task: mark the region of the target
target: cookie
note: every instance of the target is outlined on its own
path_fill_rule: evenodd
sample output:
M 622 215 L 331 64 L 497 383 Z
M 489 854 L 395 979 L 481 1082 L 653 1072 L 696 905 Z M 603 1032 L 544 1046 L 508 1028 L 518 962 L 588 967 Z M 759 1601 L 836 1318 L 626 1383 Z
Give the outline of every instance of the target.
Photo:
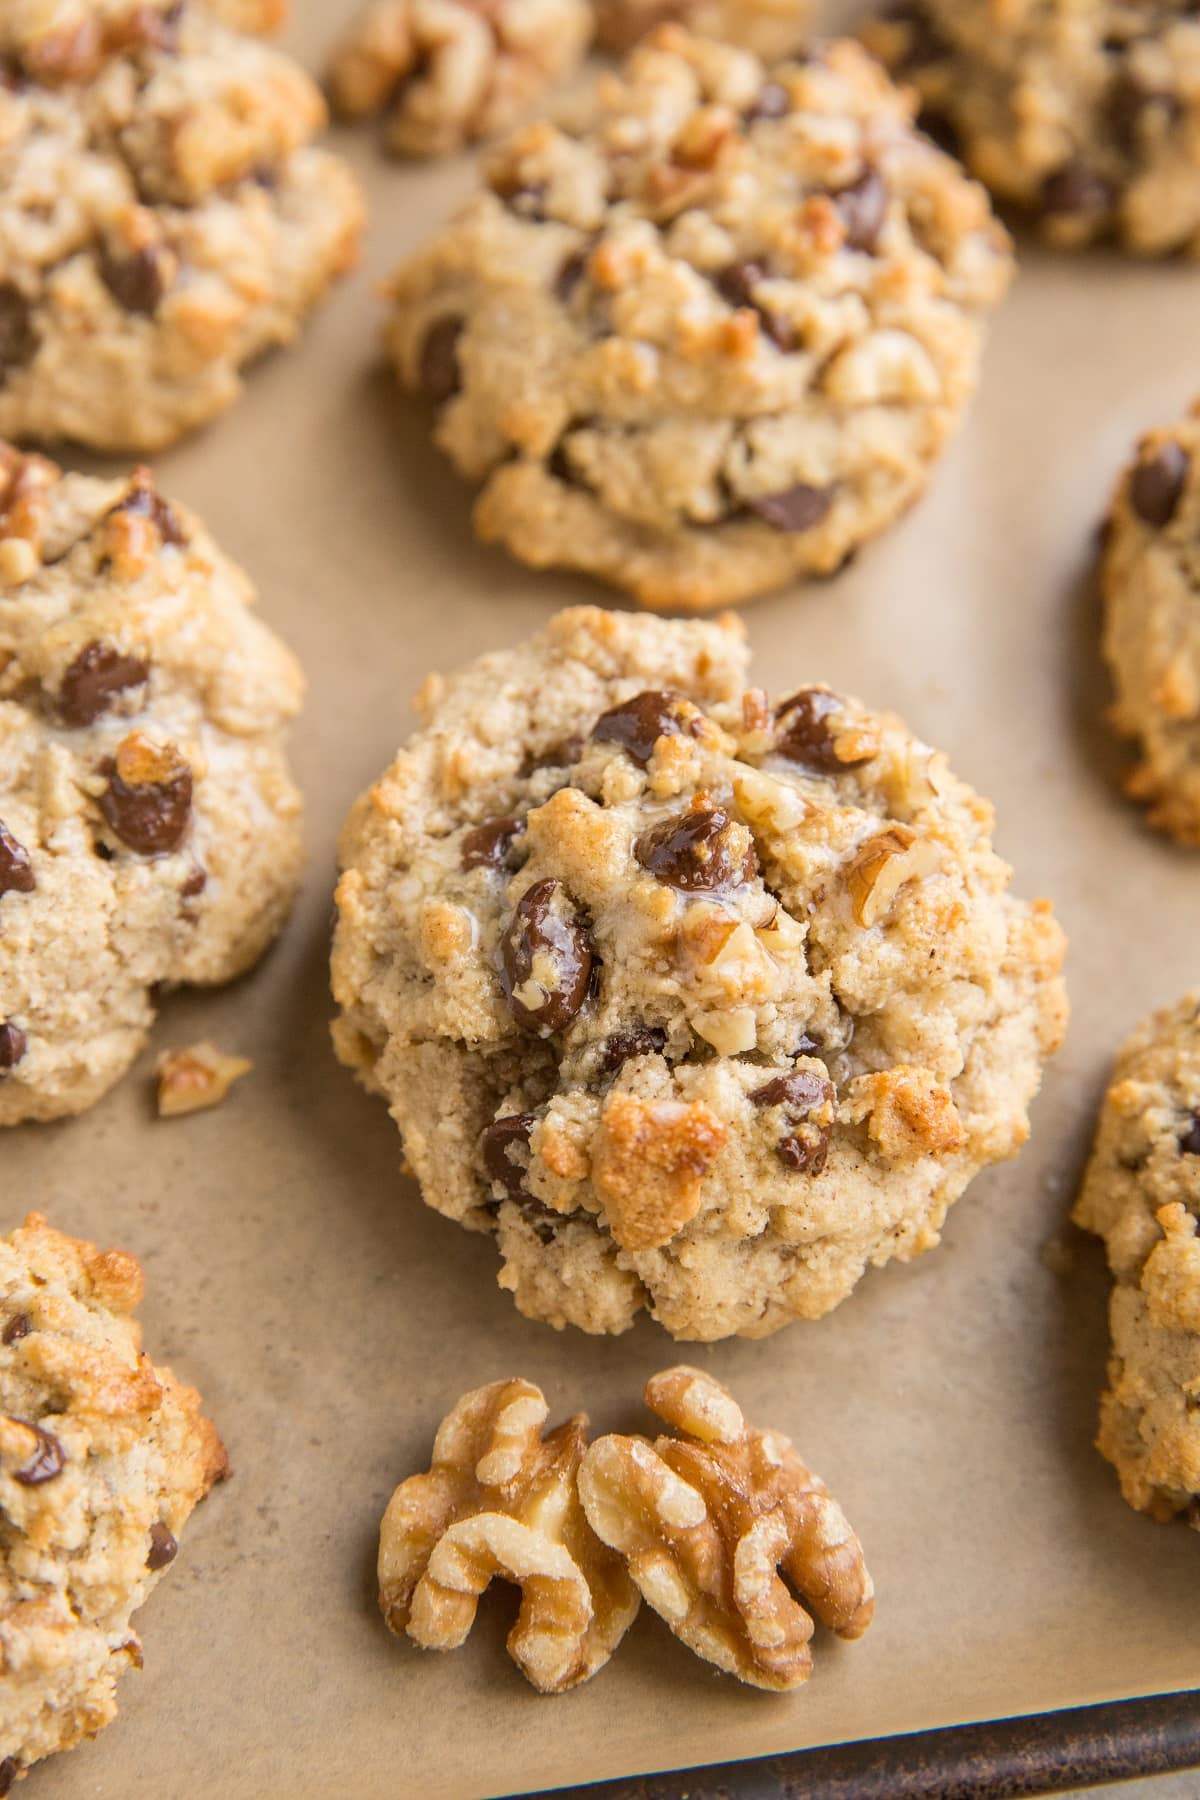
M 65 23 L 27 4 L 0 28 L 0 244 L 0 435 L 15 440 L 69 438 L 107 451 L 158 449 L 227 408 L 239 395 L 241 367 L 268 347 L 290 342 L 332 279 L 354 261 L 363 214 L 357 183 L 341 162 L 308 142 L 325 119 L 322 99 L 306 73 L 272 47 L 228 31 L 201 6 L 102 5 L 61 5 Z
M 595 0 L 597 39 L 605 48 L 624 54 L 660 24 L 673 22 L 685 25 L 692 32 L 744 48 L 765 59 L 774 60 L 799 54 L 808 42 L 812 24 L 811 0 Z
M 147 1038 L 157 984 L 227 982 L 252 964 L 280 929 L 297 888 L 302 860 L 300 802 L 284 757 L 285 727 L 299 707 L 303 681 L 292 655 L 250 611 L 254 590 L 189 512 L 161 498 L 147 470 L 105 481 L 63 473 L 50 462 L 0 445 L 0 1126 L 77 1112 L 94 1103 L 127 1068 Z
M 1013 1154 L 1028 1134 L 1027 1106 L 1064 1028 L 1063 939 L 1046 902 L 1024 903 L 1008 894 L 1010 872 L 990 848 L 991 809 L 898 720 L 820 687 L 798 687 L 772 706 L 760 689 L 745 691 L 746 655 L 739 621 L 669 622 L 584 608 L 561 613 L 529 643 L 428 681 L 417 700 L 423 726 L 354 809 L 343 832 L 333 968 L 336 1050 L 369 1090 L 386 1097 L 426 1203 L 467 1227 L 495 1235 L 505 1286 L 525 1315 L 594 1332 L 621 1332 L 644 1307 L 677 1338 L 757 1336 L 836 1307 L 870 1266 L 935 1246 L 946 1210 L 980 1168 Z
M 490 0 L 485 7 L 468 0 L 372 0 L 355 19 L 334 52 L 328 75 L 334 107 L 350 120 L 386 111 L 388 146 L 400 154 L 422 157 L 442 154 L 511 127 L 552 84 L 571 76 L 581 63 L 593 33 L 594 20 L 589 0 Z
M 1119 733 L 1138 741 L 1140 760 L 1125 779 L 1128 793 L 1148 805 L 1148 821 L 1184 845 L 1200 846 L 1200 463 L 1200 408 L 1177 425 L 1147 433 L 1117 486 L 1108 517 L 1102 567 L 1104 610 L 1103 648 L 1117 692 L 1111 720 Z
M 230 1470 L 217 1431 L 201 1411 L 200 1396 L 144 1354 L 134 1313 L 142 1297 L 142 1270 L 134 1257 L 63 1235 L 33 1214 L 0 1243 L 0 1631 L 0 1794 L 39 1760 L 96 1735 L 115 1715 L 118 1676 L 142 1663 L 141 1646 L 129 1620 L 176 1557 L 179 1533 L 199 1500 Z
M 909 103 L 858 45 L 842 40 L 769 73 L 752 55 L 664 26 L 601 86 L 595 128 L 574 134 L 544 123 L 524 129 L 490 159 L 487 190 L 392 278 L 388 345 L 403 383 L 436 404 L 435 439 L 463 474 L 484 484 L 474 515 L 477 531 L 531 565 L 576 567 L 624 588 L 647 606 L 697 611 L 753 596 L 802 575 L 831 572 L 917 499 L 974 386 L 985 310 L 1001 297 L 1011 273 L 1010 250 L 980 188 L 911 128 Z
M 928 129 L 953 143 L 970 169 L 999 197 L 1034 218 L 1047 240 L 1070 249 L 1109 237 L 1136 255 L 1200 254 L 1200 89 L 1194 75 L 1200 52 L 1200 20 L 1188 0 L 1010 0 L 909 0 L 866 29 L 866 40 L 919 96 Z
M 1200 1244 L 1194 1238 L 1200 1209 L 1200 993 L 1199 989 L 1144 1022 L 1120 1051 L 1101 1109 L 1094 1148 L 1074 1213 L 1077 1223 L 1103 1238 L 1114 1280 L 1110 1311 L 1112 1351 L 1097 1446 L 1118 1471 L 1122 1492 L 1130 1505 L 1163 1520 L 1185 1512 L 1200 1526 Z

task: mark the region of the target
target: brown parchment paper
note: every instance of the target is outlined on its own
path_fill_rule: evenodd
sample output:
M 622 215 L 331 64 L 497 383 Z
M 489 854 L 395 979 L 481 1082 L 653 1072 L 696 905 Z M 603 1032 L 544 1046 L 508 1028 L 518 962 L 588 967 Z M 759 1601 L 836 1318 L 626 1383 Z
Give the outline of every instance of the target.
M 759 678 L 773 687 L 820 678 L 900 711 L 998 806 L 998 839 L 1023 893 L 1052 895 L 1069 934 L 1073 1028 L 1035 1106 L 1033 1139 L 1016 1162 L 981 1177 L 951 1214 L 941 1250 L 871 1276 L 835 1315 L 766 1340 L 681 1350 L 731 1384 L 752 1419 L 786 1429 L 843 1500 L 866 1545 L 880 1594 L 876 1625 L 857 1646 L 818 1637 L 815 1680 L 791 1698 L 747 1691 L 686 1653 L 647 1609 L 607 1670 L 568 1697 L 537 1698 L 504 1655 L 511 1592 L 490 1595 L 464 1650 L 427 1656 L 388 1637 L 374 1605 L 378 1518 L 395 1481 L 426 1463 L 437 1420 L 463 1389 L 517 1371 L 545 1386 L 556 1417 L 583 1406 L 599 1428 L 638 1427 L 643 1379 L 681 1354 L 653 1324 L 608 1341 L 523 1322 L 496 1286 L 492 1246 L 428 1212 L 399 1171 L 399 1141 L 383 1106 L 360 1093 L 330 1053 L 327 960 L 336 829 L 346 808 L 411 727 L 409 697 L 427 671 L 523 637 L 561 603 L 606 596 L 578 579 L 530 574 L 470 538 L 467 494 L 377 364 L 378 307 L 370 286 L 469 189 L 469 160 L 423 168 L 389 164 L 370 129 L 340 137 L 367 182 L 374 210 L 365 268 L 340 290 L 297 347 L 258 368 L 238 409 L 158 463 L 163 487 L 199 510 L 259 583 L 262 611 L 302 655 L 312 687 L 293 753 L 308 804 L 310 862 L 301 905 L 266 963 L 230 990 L 165 1000 L 152 1049 L 113 1095 L 80 1120 L 8 1133 L 0 1144 L 1 1229 L 37 1206 L 63 1228 L 136 1250 L 147 1267 L 147 1344 L 199 1385 L 228 1442 L 236 1474 L 191 1521 L 177 1565 L 140 1616 L 146 1670 L 122 1681 L 120 1719 L 93 1744 L 36 1770 L 29 1798 L 336 1795 L 458 1800 L 1200 1684 L 1200 1541 L 1132 1514 L 1091 1444 L 1106 1343 L 1103 1261 L 1090 1243 L 1066 1278 L 1049 1272 L 1038 1250 L 1064 1223 L 1109 1055 L 1138 1016 L 1200 978 L 1200 861 L 1151 838 L 1114 789 L 1093 603 L 1083 581 L 1099 511 L 1136 431 L 1179 410 L 1200 384 L 1200 271 L 1024 254 L 1021 278 L 996 325 L 969 425 L 911 518 L 837 580 L 761 601 L 747 612 Z M 148 1079 L 154 1051 L 203 1036 L 255 1059 L 255 1070 L 218 1112 L 154 1121 Z M 315 66 L 351 0 L 300 0 L 291 42 Z

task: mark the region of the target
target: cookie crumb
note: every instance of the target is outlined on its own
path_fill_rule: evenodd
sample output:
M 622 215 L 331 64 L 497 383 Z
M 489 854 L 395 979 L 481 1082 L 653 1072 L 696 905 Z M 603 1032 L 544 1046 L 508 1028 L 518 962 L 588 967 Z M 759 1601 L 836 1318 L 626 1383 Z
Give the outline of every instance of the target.
M 158 1058 L 155 1067 L 157 1086 L 157 1110 L 159 1117 L 179 1116 L 215 1107 L 225 1099 L 234 1083 L 253 1069 L 252 1061 L 243 1057 L 226 1055 L 210 1042 L 202 1042 L 184 1049 L 165 1053 Z

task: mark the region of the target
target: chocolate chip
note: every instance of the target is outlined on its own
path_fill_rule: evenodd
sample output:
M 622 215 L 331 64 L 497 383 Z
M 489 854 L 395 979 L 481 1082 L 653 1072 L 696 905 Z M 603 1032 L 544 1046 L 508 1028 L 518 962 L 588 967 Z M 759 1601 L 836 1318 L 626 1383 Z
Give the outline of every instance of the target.
M 1149 459 L 1139 461 L 1132 474 L 1129 491 L 1131 504 L 1141 518 L 1156 529 L 1166 526 L 1173 517 L 1182 494 L 1189 470 L 1189 456 L 1177 443 L 1167 441 Z
M 0 1763 L 0 1800 L 8 1795 L 19 1771 L 19 1765 L 14 1757 L 5 1757 Z
M 193 782 L 191 768 L 170 748 L 156 752 L 152 747 L 134 754 L 127 760 L 125 776 L 120 771 L 128 740 L 118 750 L 117 760 L 107 759 L 103 766 L 109 784 L 99 799 L 100 810 L 108 824 L 123 843 L 139 854 L 150 856 L 166 854 L 178 847 L 186 831 L 191 813 Z
M 586 272 L 588 257 L 587 251 L 577 251 L 568 256 L 561 265 L 554 279 L 553 286 L 554 295 L 565 304 Z
M 759 92 L 755 100 L 743 115 L 745 122 L 750 123 L 760 120 L 774 120 L 786 116 L 791 110 L 790 96 L 787 91 L 781 84 L 774 82 L 767 82 Z
M 782 1106 L 798 1128 L 781 1137 L 775 1147 L 778 1159 L 791 1171 L 819 1175 L 826 1165 L 831 1127 L 809 1123 L 807 1116 L 815 1107 L 827 1105 L 834 1097 L 834 1087 L 828 1079 L 811 1070 L 796 1070 L 789 1074 L 777 1077 L 750 1093 L 749 1098 L 757 1107 Z
M 591 730 L 592 740 L 619 744 L 643 769 L 649 764 L 657 742 L 662 737 L 686 734 L 697 738 L 703 727 L 703 717 L 681 694 L 666 690 L 645 690 L 603 713 Z
M 180 546 L 187 542 L 187 537 L 175 513 L 154 487 L 153 479 L 147 470 L 138 470 L 132 478 L 130 487 L 125 496 L 114 510 L 149 518 L 155 526 L 164 544 Z
M 812 528 L 822 519 L 831 506 L 835 491 L 833 486 L 820 488 L 804 483 L 799 483 L 776 494 L 747 497 L 745 503 L 753 512 L 776 530 L 787 532 L 802 533 Z
M 461 851 L 461 866 L 464 872 L 481 866 L 499 870 L 506 866 L 510 850 L 515 838 L 525 833 L 526 821 L 513 817 L 501 817 L 489 820 L 467 832 L 462 840 Z
M 30 1334 L 31 1328 L 28 1317 L 22 1313 L 18 1313 L 7 1322 L 0 1334 L 0 1343 L 6 1347 L 10 1347 Z
M 197 896 L 205 890 L 208 877 L 205 869 L 196 865 L 181 886 L 179 891 L 181 898 L 189 899 Z
M 443 404 L 458 394 L 461 384 L 461 374 L 457 351 L 458 343 L 464 329 L 464 321 L 458 316 L 446 316 L 434 322 L 426 333 L 420 352 L 418 380 L 422 391 L 436 404 Z
M 177 1540 L 165 1522 L 157 1521 L 150 1527 L 150 1542 L 145 1564 L 148 1571 L 156 1572 L 168 1566 L 176 1557 L 178 1550 Z
M 846 245 L 850 248 L 873 253 L 876 249 L 879 235 L 887 216 L 888 189 L 878 170 L 869 167 L 854 183 L 833 193 L 831 197 L 843 223 Z
M 153 316 L 162 300 L 166 286 L 164 256 L 157 247 L 147 246 L 127 255 L 116 256 L 105 250 L 101 253 L 99 265 L 103 281 L 120 306 L 131 315 Z
M 27 1037 L 23 1030 L 10 1020 L 0 1021 L 0 1078 L 12 1069 L 22 1060 L 27 1048 Z
M 626 1060 L 636 1056 L 663 1053 L 667 1039 L 667 1032 L 663 1028 L 638 1025 L 614 1034 L 606 1040 L 602 1055 L 602 1066 L 605 1072 L 611 1073 L 620 1069 Z
M 65 1463 L 65 1454 L 62 1444 L 52 1433 L 28 1421 L 15 1419 L 15 1423 L 26 1425 L 35 1434 L 37 1441 L 32 1457 L 23 1467 L 14 1471 L 12 1478 L 20 1485 L 30 1487 L 43 1484 L 60 1475 Z
M 641 835 L 635 843 L 634 854 L 640 865 L 666 885 L 684 892 L 705 892 L 736 887 L 753 878 L 758 868 L 752 843 L 741 843 L 748 834 L 719 806 L 696 804 L 686 813 L 671 817 Z
M 59 709 L 63 720 L 69 727 L 83 727 L 89 725 L 108 709 L 113 697 L 124 690 L 145 683 L 149 674 L 149 666 L 143 659 L 127 654 L 108 644 L 94 640 L 82 649 L 67 669 L 60 688 Z
M 783 702 L 776 710 L 777 724 L 783 725 L 775 740 L 775 750 L 787 759 L 807 768 L 825 773 L 839 773 L 871 761 L 873 752 L 850 758 L 839 757 L 835 736 L 828 723 L 830 716 L 844 711 L 845 703 L 838 695 L 818 689 L 803 689 Z
M 820 1175 L 826 1166 L 831 1133 L 829 1127 L 805 1125 L 800 1130 L 781 1139 L 775 1146 L 777 1158 L 792 1172 L 806 1173 L 815 1176 Z
M 1072 162 L 1047 177 L 1042 187 L 1041 202 L 1043 214 L 1084 216 L 1107 214 L 1115 201 L 1115 188 L 1107 179 L 1081 162 Z
M 947 155 L 961 161 L 962 142 L 956 126 L 946 115 L 933 108 L 922 108 L 918 114 L 915 123 L 918 130 Z
M 1179 1137 L 1179 1146 L 1182 1154 L 1200 1156 L 1200 1110 L 1192 1113 L 1190 1122 Z
M 0 897 L 9 892 L 29 893 L 36 889 L 36 881 L 29 857 L 26 851 L 0 820 Z
M 481 1138 L 481 1152 L 485 1172 L 490 1182 L 501 1184 L 513 1198 L 524 1193 L 526 1168 L 510 1155 L 510 1149 L 519 1144 L 527 1146 L 536 1118 L 530 1112 L 501 1116 L 485 1129 Z
M 40 340 L 33 322 L 33 308 L 13 282 L 0 282 L 0 382 L 12 370 L 26 367 L 36 355 Z
M 715 275 L 714 282 L 722 297 L 735 307 L 748 307 L 755 311 L 765 332 L 780 349 L 786 352 L 796 348 L 796 334 L 791 322 L 756 299 L 754 290 L 763 281 L 769 278 L 769 272 L 763 264 L 750 260 L 731 263 Z
M 578 761 L 584 749 L 585 741 L 581 736 L 573 735 L 545 751 L 527 756 L 522 763 L 518 774 L 523 778 L 527 778 L 534 773 L 547 768 L 568 768 Z
M 596 960 L 587 930 L 579 917 L 577 905 L 562 883 L 554 879 L 542 879 L 524 893 L 500 938 L 500 980 L 514 1022 L 524 1031 L 543 1037 L 567 1028 L 587 999 Z

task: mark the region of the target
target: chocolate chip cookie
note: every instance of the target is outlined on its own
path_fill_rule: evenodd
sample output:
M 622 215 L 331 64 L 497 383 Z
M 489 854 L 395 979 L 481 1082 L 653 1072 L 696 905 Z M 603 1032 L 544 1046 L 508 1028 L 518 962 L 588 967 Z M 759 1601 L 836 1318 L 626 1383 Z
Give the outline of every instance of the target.
M 390 349 L 402 380 L 436 407 L 435 439 L 464 475 L 484 484 L 474 515 L 478 532 L 530 564 L 580 568 L 625 588 L 646 606 L 695 611 L 750 597 L 802 575 L 831 571 L 917 499 L 974 386 L 985 310 L 1001 298 L 1012 267 L 1007 239 L 991 217 L 985 193 L 911 126 L 909 102 L 856 43 L 837 41 L 769 72 L 753 55 L 664 26 L 602 84 L 594 126 L 574 133 L 542 123 L 515 135 L 487 164 L 487 187 L 435 241 L 406 262 L 391 281 Z
M 250 611 L 253 589 L 191 514 L 162 497 L 145 469 L 126 479 L 91 480 L 0 444 L 0 1126 L 78 1112 L 98 1099 L 127 1068 L 147 1038 L 157 984 L 226 982 L 252 964 L 282 926 L 298 884 L 302 855 L 299 800 L 282 747 L 286 724 L 299 708 L 303 679 L 290 653 Z
M 339 113 L 351 119 L 386 112 L 388 147 L 408 156 L 436 156 L 511 127 L 554 82 L 566 79 L 581 63 L 593 33 L 594 20 L 589 0 L 436 0 L 370 0 L 336 48 L 328 71 L 332 98 Z
M 1136 255 L 1200 254 L 1200 88 L 1194 75 L 1200 54 L 1200 18 L 1189 0 L 952 0 L 906 0 L 866 29 L 866 40 L 920 96 L 923 121 L 934 134 L 958 148 L 968 166 L 998 197 L 1032 215 L 1049 241 L 1075 248 L 1108 237 Z
M 272 47 L 229 31 L 203 6 L 64 2 L 59 8 L 20 5 L 0 21 L 0 435 L 12 439 L 72 439 L 106 450 L 159 448 L 226 408 L 239 394 L 242 365 L 271 346 L 289 342 L 330 281 L 354 260 L 363 213 L 356 181 L 337 159 L 308 143 L 325 118 L 321 96 L 305 72 Z M 241 7 L 267 24 L 273 7 Z
M 1200 1207 L 1200 991 L 1194 991 L 1144 1022 L 1120 1051 L 1101 1110 L 1094 1149 L 1074 1215 L 1078 1223 L 1103 1238 L 1114 1280 L 1110 1311 L 1112 1342 L 1108 1389 L 1102 1399 L 1098 1448 L 1117 1469 L 1128 1504 L 1164 1520 L 1184 1512 L 1200 1527 L 1200 1246 L 1195 1236 Z
M 133 1315 L 142 1295 L 142 1270 L 134 1257 L 62 1235 L 35 1214 L 0 1243 L 0 1645 L 0 1794 L 40 1759 L 96 1735 L 116 1714 L 115 1688 L 119 1675 L 142 1664 L 141 1644 L 129 1621 L 177 1554 L 181 1528 L 213 1483 L 229 1472 L 223 1446 L 196 1393 L 142 1353 L 140 1328 Z
M 1147 433 L 1118 484 L 1109 513 L 1102 567 L 1105 616 L 1103 646 L 1118 696 L 1111 715 L 1117 731 L 1138 741 L 1141 759 L 1126 777 L 1127 792 L 1147 805 L 1149 822 L 1185 845 L 1200 846 L 1200 411 L 1194 410 L 1180 424 Z
M 869 1266 L 935 1246 L 946 1210 L 980 1168 L 1013 1154 L 1028 1134 L 1027 1106 L 1064 1028 L 1063 939 L 1048 904 L 1011 897 L 1009 868 L 991 850 L 991 809 L 897 719 L 819 686 L 798 686 L 773 703 L 745 685 L 746 655 L 739 621 L 669 622 L 585 608 L 561 613 L 530 643 L 427 682 L 417 701 L 424 725 L 354 809 L 343 834 L 333 970 L 338 1055 L 389 1105 L 428 1205 L 497 1241 L 504 1285 L 525 1315 L 598 1333 L 625 1330 L 643 1307 L 678 1338 L 766 1335 L 793 1319 L 818 1317 L 843 1300 Z
M 652 30 L 665 22 L 684 24 L 690 31 L 747 49 L 763 59 L 772 60 L 797 55 L 808 43 L 812 24 L 811 0 L 595 0 L 598 42 L 610 50 L 624 54 Z

